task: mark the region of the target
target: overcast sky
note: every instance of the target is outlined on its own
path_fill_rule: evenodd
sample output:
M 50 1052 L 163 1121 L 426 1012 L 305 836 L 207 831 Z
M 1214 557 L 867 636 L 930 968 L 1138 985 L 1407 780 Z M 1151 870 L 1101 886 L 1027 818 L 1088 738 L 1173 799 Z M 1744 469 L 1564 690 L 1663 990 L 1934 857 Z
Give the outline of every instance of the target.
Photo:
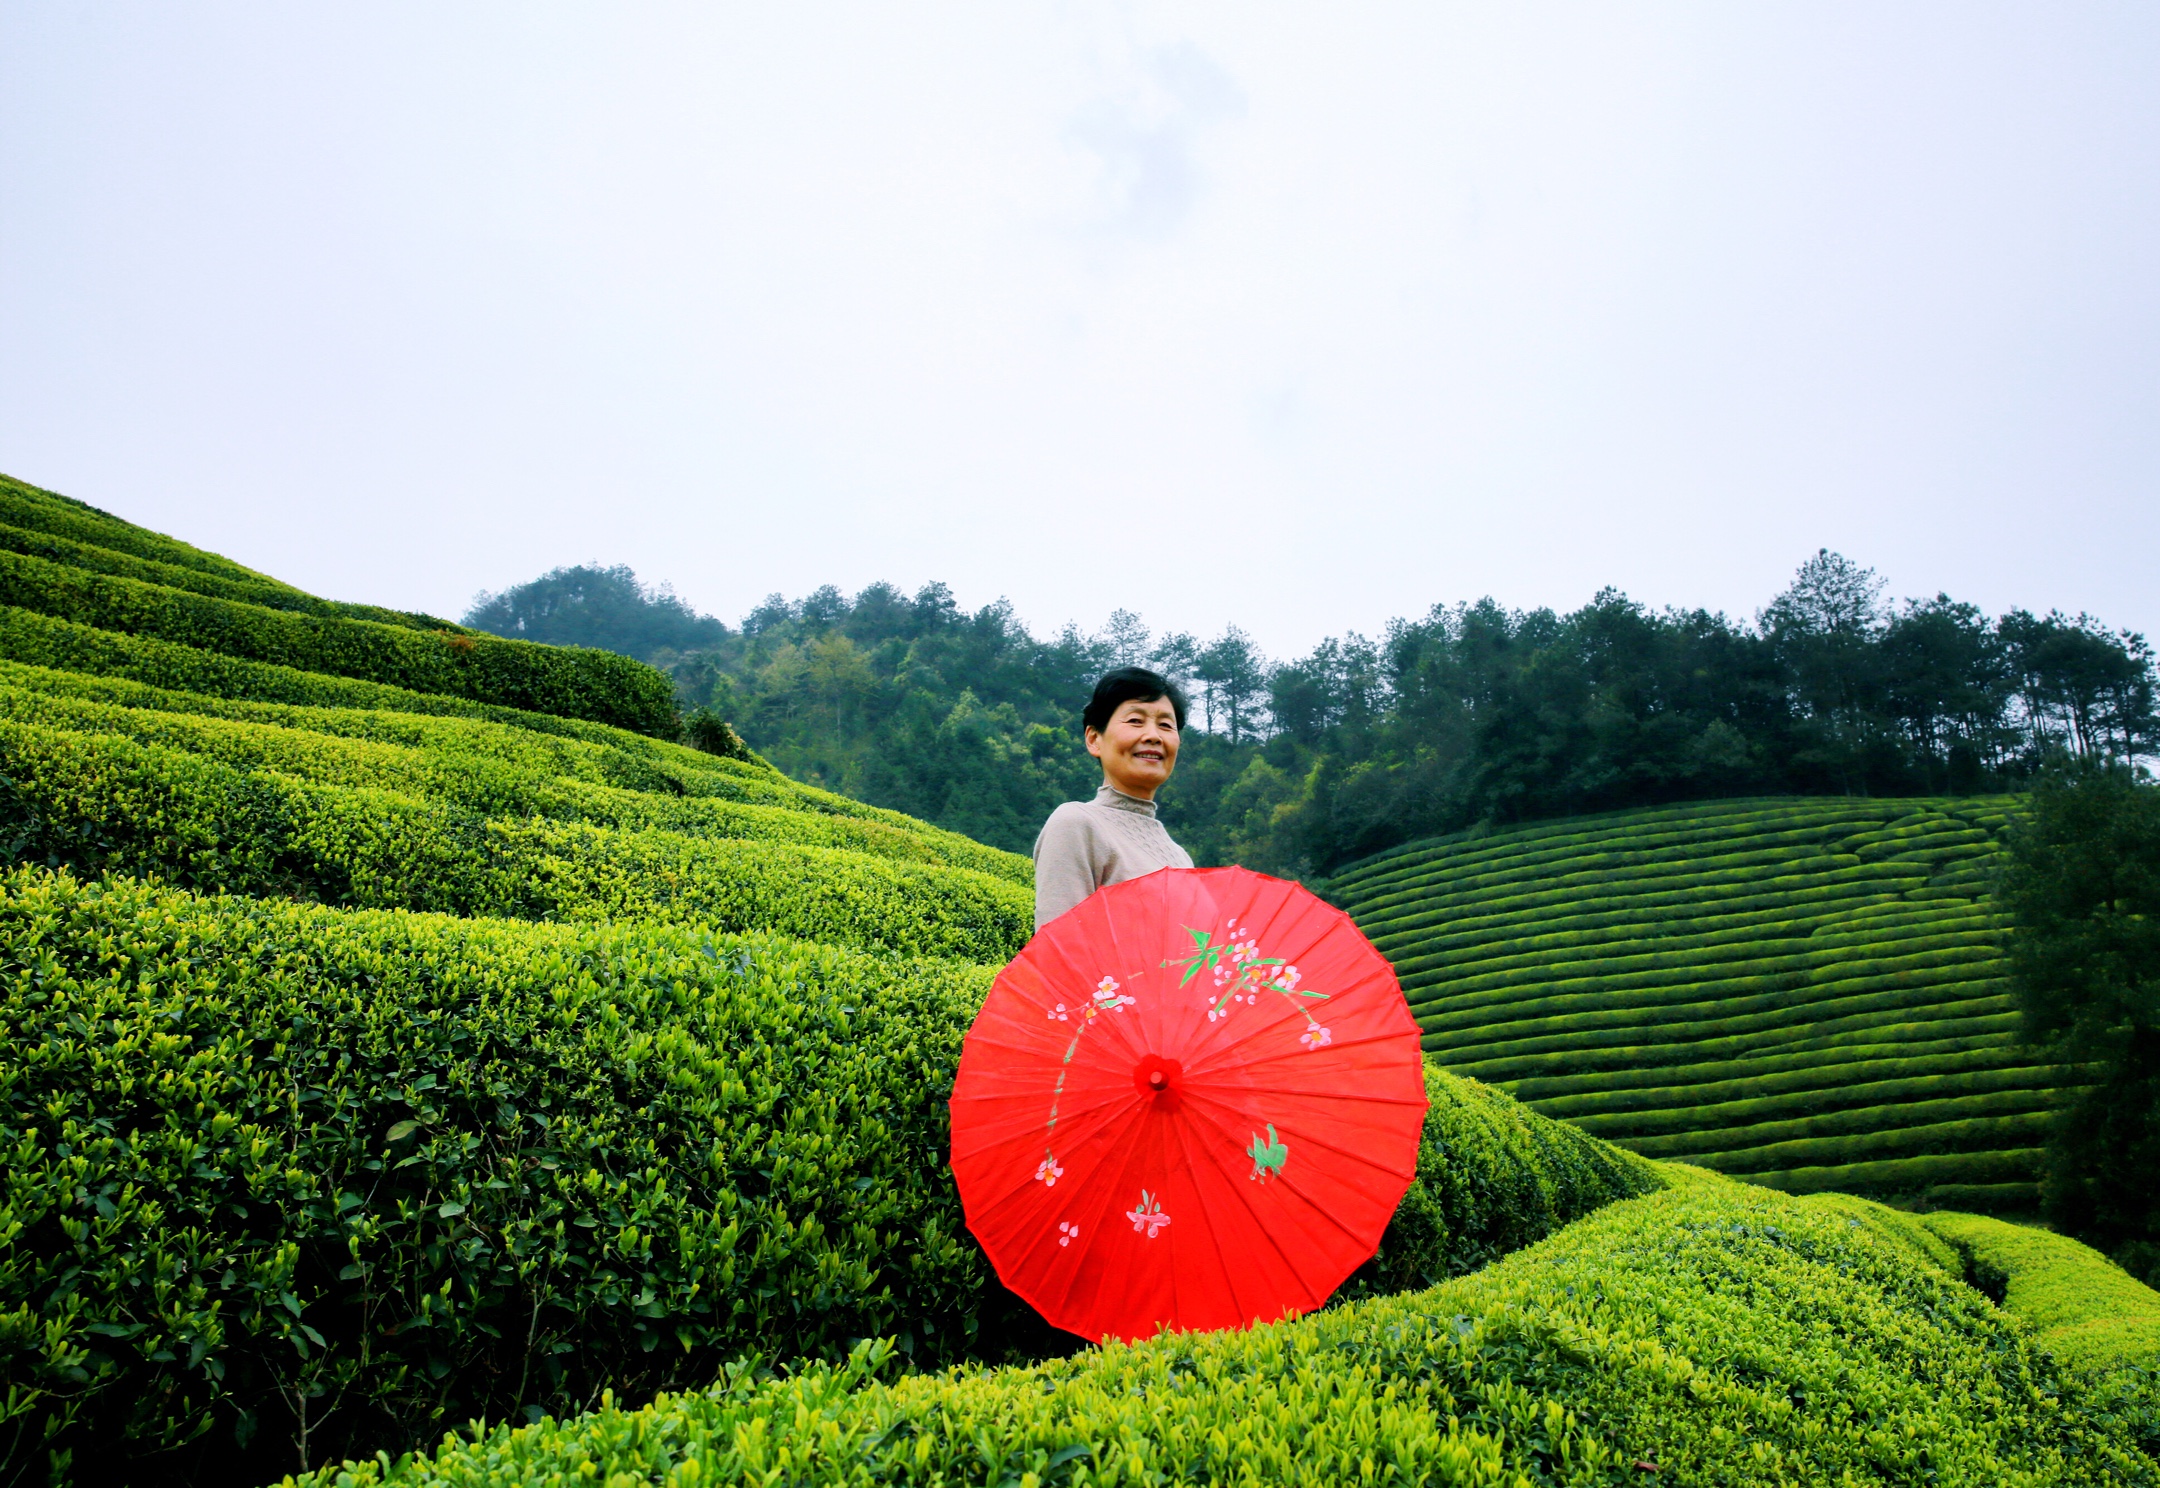
M 1163 630 L 1244 626 L 1275 655 L 1459 598 L 1572 608 L 1609 584 L 1645 601 L 1752 613 L 1821 545 L 1876 566 L 1898 596 L 1948 591 L 1990 609 L 2059 607 L 2160 634 L 2160 6 L 2079 4 L 1063 5 L 0 4 L 0 467 L 330 596 L 459 614 L 474 596 L 576 561 L 624 562 L 732 623 L 767 592 L 945 580 L 969 608 L 1006 595 L 1039 631 L 1129 606 Z

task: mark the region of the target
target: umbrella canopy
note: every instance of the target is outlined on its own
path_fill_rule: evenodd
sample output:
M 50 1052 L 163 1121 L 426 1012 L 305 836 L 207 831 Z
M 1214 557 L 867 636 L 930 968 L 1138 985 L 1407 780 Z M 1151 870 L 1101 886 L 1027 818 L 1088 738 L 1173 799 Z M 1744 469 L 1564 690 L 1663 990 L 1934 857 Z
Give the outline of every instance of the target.
M 1043 929 L 997 978 L 966 1040 L 951 1100 L 953 1166 L 970 1226 L 1006 1284 L 1057 1326 L 1093 1339 L 1251 1325 L 1315 1308 L 1374 1250 L 1413 1175 L 1426 1103 L 1418 1033 L 1390 966 L 1347 917 L 1297 885 L 1236 868 L 1161 871 L 1102 890 Z

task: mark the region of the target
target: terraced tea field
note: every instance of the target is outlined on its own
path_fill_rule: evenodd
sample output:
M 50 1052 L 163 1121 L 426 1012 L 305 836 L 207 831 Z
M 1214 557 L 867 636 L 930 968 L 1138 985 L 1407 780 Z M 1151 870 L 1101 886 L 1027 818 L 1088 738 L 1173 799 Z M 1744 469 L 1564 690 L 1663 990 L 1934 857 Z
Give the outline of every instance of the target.
M 1897 800 L 1779 798 L 1646 810 L 1412 844 L 1346 870 L 1329 889 L 1396 966 L 1430 1052 L 1447 1069 L 1495 1084 L 1533 1107 L 1650 1157 L 1678 1159 L 1793 1192 L 1841 1189 L 2007 1213 L 2033 1208 L 2043 1133 L 2064 1072 L 2023 1052 L 1987 896 L 2011 799 Z

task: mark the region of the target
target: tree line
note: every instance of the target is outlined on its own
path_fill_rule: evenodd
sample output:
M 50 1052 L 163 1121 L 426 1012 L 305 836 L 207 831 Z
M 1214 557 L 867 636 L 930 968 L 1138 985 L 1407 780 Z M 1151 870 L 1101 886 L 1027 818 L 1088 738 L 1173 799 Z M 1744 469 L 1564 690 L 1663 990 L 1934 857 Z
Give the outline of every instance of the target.
M 732 628 L 618 568 L 569 568 L 476 602 L 465 623 L 501 634 L 620 650 L 668 670 L 686 708 L 711 710 L 785 772 L 1022 852 L 1053 805 L 1088 794 L 1099 776 L 1078 740 L 1078 714 L 1096 676 L 1115 664 L 1150 664 L 1190 690 L 1196 715 L 1163 805 L 1166 822 L 1201 862 L 1232 862 L 1309 878 L 1414 837 L 1541 818 L 1711 797 L 1758 794 L 1960 794 L 2017 788 L 2054 758 L 2136 761 L 2160 752 L 2154 657 L 2144 638 L 2083 615 L 1986 614 L 1946 595 L 1889 604 L 1873 571 L 1823 550 L 1750 621 L 1698 609 L 1655 611 L 1608 589 L 1574 612 L 1508 609 L 1488 599 L 1391 622 L 1380 637 L 1331 636 L 1303 658 L 1274 662 L 1234 624 L 1213 641 L 1153 633 L 1139 616 L 1119 609 L 1100 632 L 1034 637 L 1003 600 L 968 613 L 942 583 L 909 594 L 879 583 L 851 597 L 830 586 L 795 601 L 774 594 Z

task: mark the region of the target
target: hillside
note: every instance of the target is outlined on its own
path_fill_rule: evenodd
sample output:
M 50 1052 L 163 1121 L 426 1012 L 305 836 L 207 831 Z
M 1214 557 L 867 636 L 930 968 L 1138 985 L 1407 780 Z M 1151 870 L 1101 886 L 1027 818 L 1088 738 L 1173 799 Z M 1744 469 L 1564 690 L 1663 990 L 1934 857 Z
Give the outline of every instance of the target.
M 661 674 L 620 656 L 473 635 L 420 618 L 321 601 L 78 504 L 11 483 L 0 487 L 0 513 L 32 558 L 1 550 L 0 665 L 0 819 L 14 840 L 13 856 L 90 873 L 111 869 L 158 876 L 195 889 L 298 897 L 336 904 L 564 921 L 635 917 L 731 931 L 781 930 L 828 943 L 997 961 L 1025 940 L 1033 914 L 1027 862 L 902 816 L 793 782 L 741 747 L 719 756 L 648 735 L 674 732 L 672 693 Z M 34 585 L 6 563 L 39 564 Z M 634 714 L 648 732 L 615 726 Z
M 1028 861 L 903 815 L 789 780 L 709 719 L 688 744 L 659 673 L 617 656 L 475 635 L 430 619 L 324 600 L 63 498 L 8 484 L 0 509 L 0 826 L 15 864 L 0 875 L 0 1140 L 10 1179 L 0 1193 L 0 1481 L 73 1483 L 420 1482 L 1122 1482 L 1410 1480 L 1495 1485 L 1893 1481 L 2155 1484 L 2148 1322 L 2160 1302 L 2087 1253 L 2067 1285 L 2029 1233 L 1920 1225 L 1857 1199 L 1790 1197 L 1639 1155 L 1434 1066 L 1416 1177 L 1375 1256 L 1315 1318 L 1103 1350 L 1053 1335 L 1002 1287 L 970 1235 L 946 1164 L 947 1100 L 962 1038 L 994 972 L 1031 926 Z M 1881 862 L 1855 894 L 1950 913 L 1992 828 L 1955 838 L 1928 817 L 1839 824 L 1827 872 Z M 1679 834 L 1645 849 L 1681 872 L 1706 853 L 1734 911 L 1769 864 Z M 1986 961 L 1947 929 L 1912 965 Z
M 2061 1072 L 2023 1053 L 1986 895 L 2009 805 L 2007 800 L 1738 800 L 1582 819 L 1412 845 L 1344 871 L 1329 890 L 1396 965 L 1433 1059 L 1643 1155 L 1682 1160 L 1778 1188 L 1913 1196 L 1941 1205 L 2014 1212 L 2035 1207 L 2039 1150 Z

